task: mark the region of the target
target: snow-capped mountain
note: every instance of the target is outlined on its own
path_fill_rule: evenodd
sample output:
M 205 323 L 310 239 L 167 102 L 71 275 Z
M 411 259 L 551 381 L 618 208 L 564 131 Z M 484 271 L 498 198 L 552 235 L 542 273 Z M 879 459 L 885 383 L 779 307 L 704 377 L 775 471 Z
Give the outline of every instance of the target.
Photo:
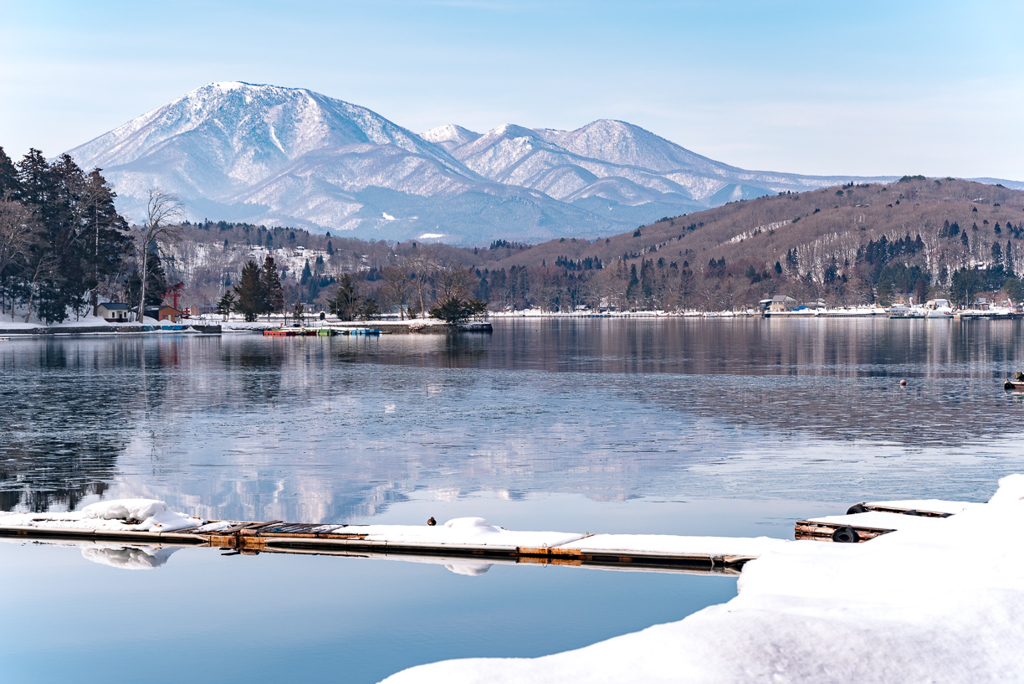
M 420 135 L 423 139 L 436 144 L 449 151 L 473 141 L 482 135 L 455 124 L 449 124 L 432 129 Z
M 234 82 L 210 83 L 70 151 L 82 168 L 100 167 L 118 192 L 120 210 L 140 220 L 149 188 L 157 186 L 182 198 L 192 219 L 239 220 L 270 225 L 299 225 L 321 230 L 348 231 L 355 237 L 399 239 L 440 234 L 453 243 L 478 244 L 501 238 L 537 240 L 559 235 L 594 236 L 619 232 L 666 215 L 676 215 L 739 199 L 787 190 L 804 190 L 851 180 L 744 171 L 700 156 L 632 124 L 601 119 L 574 131 L 531 129 L 506 124 L 483 135 L 455 125 L 441 126 L 419 136 L 365 108 L 307 90 Z
M 460 145 L 446 146 L 453 156 L 481 175 L 492 180 L 539 190 L 556 199 L 573 203 L 589 199 L 634 206 L 653 202 L 700 208 L 787 190 L 799 191 L 832 185 L 850 180 L 842 177 L 813 177 L 785 174 L 746 171 L 703 157 L 637 126 L 621 121 L 599 120 L 573 131 L 524 128 L 512 125 L 502 126 Z

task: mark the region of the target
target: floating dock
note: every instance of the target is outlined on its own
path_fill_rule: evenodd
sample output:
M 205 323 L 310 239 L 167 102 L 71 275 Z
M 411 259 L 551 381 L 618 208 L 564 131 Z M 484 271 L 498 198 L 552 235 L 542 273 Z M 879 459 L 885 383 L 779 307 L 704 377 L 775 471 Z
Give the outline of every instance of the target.
M 322 327 L 320 328 L 275 328 L 262 330 L 265 337 L 290 337 L 319 336 L 352 335 L 377 336 L 383 333 L 379 328 L 342 328 Z
M 771 548 L 788 542 L 783 540 L 730 538 L 509 531 L 485 525 L 462 525 L 463 521 L 480 519 L 458 519 L 437 527 L 333 525 L 301 523 L 216 521 L 174 531 L 130 530 L 131 525 L 99 527 L 83 525 L 81 520 L 36 515 L 21 524 L 6 523 L 0 516 L 0 536 L 59 542 L 110 542 L 166 546 L 189 546 L 219 548 L 244 554 L 279 553 L 375 557 L 425 556 L 507 563 L 610 567 L 718 574 L 738 574 L 743 564 Z
M 845 515 L 827 516 L 796 521 L 794 539 L 841 542 L 864 542 L 884 534 L 948 517 L 983 504 L 934 500 L 916 500 L 854 504 Z
M 46 513 L 14 513 L 0 516 L 0 537 L 56 542 L 109 543 L 170 547 L 185 546 L 217 548 L 241 554 L 277 553 L 372 557 L 425 557 L 473 560 L 490 563 L 539 564 L 709 574 L 738 574 L 746 562 L 794 542 L 764 537 L 748 538 L 512 531 L 491 525 L 481 518 L 458 518 L 441 525 L 406 526 L 229 521 L 209 521 L 167 511 L 163 502 L 145 501 L 101 502 L 103 512 Z M 917 525 L 926 525 L 982 504 L 926 500 L 855 504 L 845 515 L 819 517 L 795 522 L 795 539 L 833 542 L 865 542 L 880 535 Z M 145 505 L 147 511 L 161 511 L 158 516 L 139 520 L 130 513 L 109 514 L 121 504 Z

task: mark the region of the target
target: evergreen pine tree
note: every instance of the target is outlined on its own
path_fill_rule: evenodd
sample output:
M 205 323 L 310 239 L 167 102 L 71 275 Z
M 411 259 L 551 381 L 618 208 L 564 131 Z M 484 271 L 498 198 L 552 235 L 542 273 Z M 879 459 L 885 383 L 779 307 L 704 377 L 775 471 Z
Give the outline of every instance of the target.
M 236 299 L 233 291 L 227 290 L 219 301 L 216 309 L 217 313 L 223 316 L 225 321 L 226 321 L 229 315 L 234 309 Z
M 84 246 L 79 238 L 83 228 L 86 180 L 80 169 L 68 155 L 62 155 L 51 167 L 38 149 L 31 149 L 18 166 L 22 200 L 34 212 L 40 231 L 30 254 L 30 278 L 26 320 L 35 312 L 42 321 L 59 322 L 66 319 L 69 307 L 79 311 L 84 305 L 86 266 L 83 262 Z
M 262 279 L 265 301 L 265 309 L 259 313 L 272 313 L 284 310 L 284 293 L 279 272 L 272 256 L 268 255 L 263 263 L 261 280 Z
M 235 310 L 245 316 L 245 320 L 249 322 L 255 321 L 257 316 L 266 310 L 266 299 L 262 277 L 261 269 L 254 260 L 249 260 L 242 270 L 239 284 L 234 288 L 237 299 Z
M 638 276 L 635 264 L 630 265 L 630 275 L 626 291 L 626 298 L 629 303 L 633 304 L 635 299 L 638 287 L 640 282 Z
M 95 289 L 102 283 L 120 274 L 122 262 L 130 256 L 132 248 L 132 240 L 127 222 L 117 211 L 114 202 L 116 195 L 97 169 L 88 174 L 87 201 L 85 209 L 83 233 L 85 259 L 88 272 L 88 288 L 94 290 L 94 301 L 96 297 Z
M 330 311 L 343 321 L 353 320 L 356 315 L 360 305 L 360 297 L 356 285 L 348 274 L 344 274 L 339 282 L 338 288 L 329 303 Z
M 14 199 L 18 198 L 20 191 L 20 185 L 17 168 L 1 146 L 0 149 L 0 200 L 5 198 Z

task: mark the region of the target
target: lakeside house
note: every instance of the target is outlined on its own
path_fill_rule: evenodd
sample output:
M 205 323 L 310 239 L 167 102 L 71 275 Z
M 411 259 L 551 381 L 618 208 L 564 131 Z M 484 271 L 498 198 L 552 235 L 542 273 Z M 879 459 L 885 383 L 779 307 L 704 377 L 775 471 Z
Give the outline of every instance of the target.
M 787 295 L 776 295 L 770 301 L 768 309 L 771 312 L 784 312 L 791 311 L 796 305 L 796 301 L 794 298 Z
M 131 309 L 127 304 L 112 302 L 98 304 L 95 315 L 111 323 L 122 322 L 129 322 L 131 314 Z
M 180 311 L 169 305 L 163 305 L 159 307 L 151 307 L 145 309 L 145 316 L 160 321 L 166 321 L 177 324 L 185 312 Z

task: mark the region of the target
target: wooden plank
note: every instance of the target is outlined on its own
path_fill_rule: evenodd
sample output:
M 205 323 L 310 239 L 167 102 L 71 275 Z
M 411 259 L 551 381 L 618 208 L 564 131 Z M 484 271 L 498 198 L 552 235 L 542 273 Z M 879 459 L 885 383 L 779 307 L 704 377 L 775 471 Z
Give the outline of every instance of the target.
M 800 520 L 795 523 L 795 539 L 800 540 L 818 540 L 831 542 L 834 533 L 842 527 L 849 526 L 857 532 L 860 542 L 864 542 L 886 533 L 896 531 L 891 529 L 832 523 L 815 522 L 804 520 Z

